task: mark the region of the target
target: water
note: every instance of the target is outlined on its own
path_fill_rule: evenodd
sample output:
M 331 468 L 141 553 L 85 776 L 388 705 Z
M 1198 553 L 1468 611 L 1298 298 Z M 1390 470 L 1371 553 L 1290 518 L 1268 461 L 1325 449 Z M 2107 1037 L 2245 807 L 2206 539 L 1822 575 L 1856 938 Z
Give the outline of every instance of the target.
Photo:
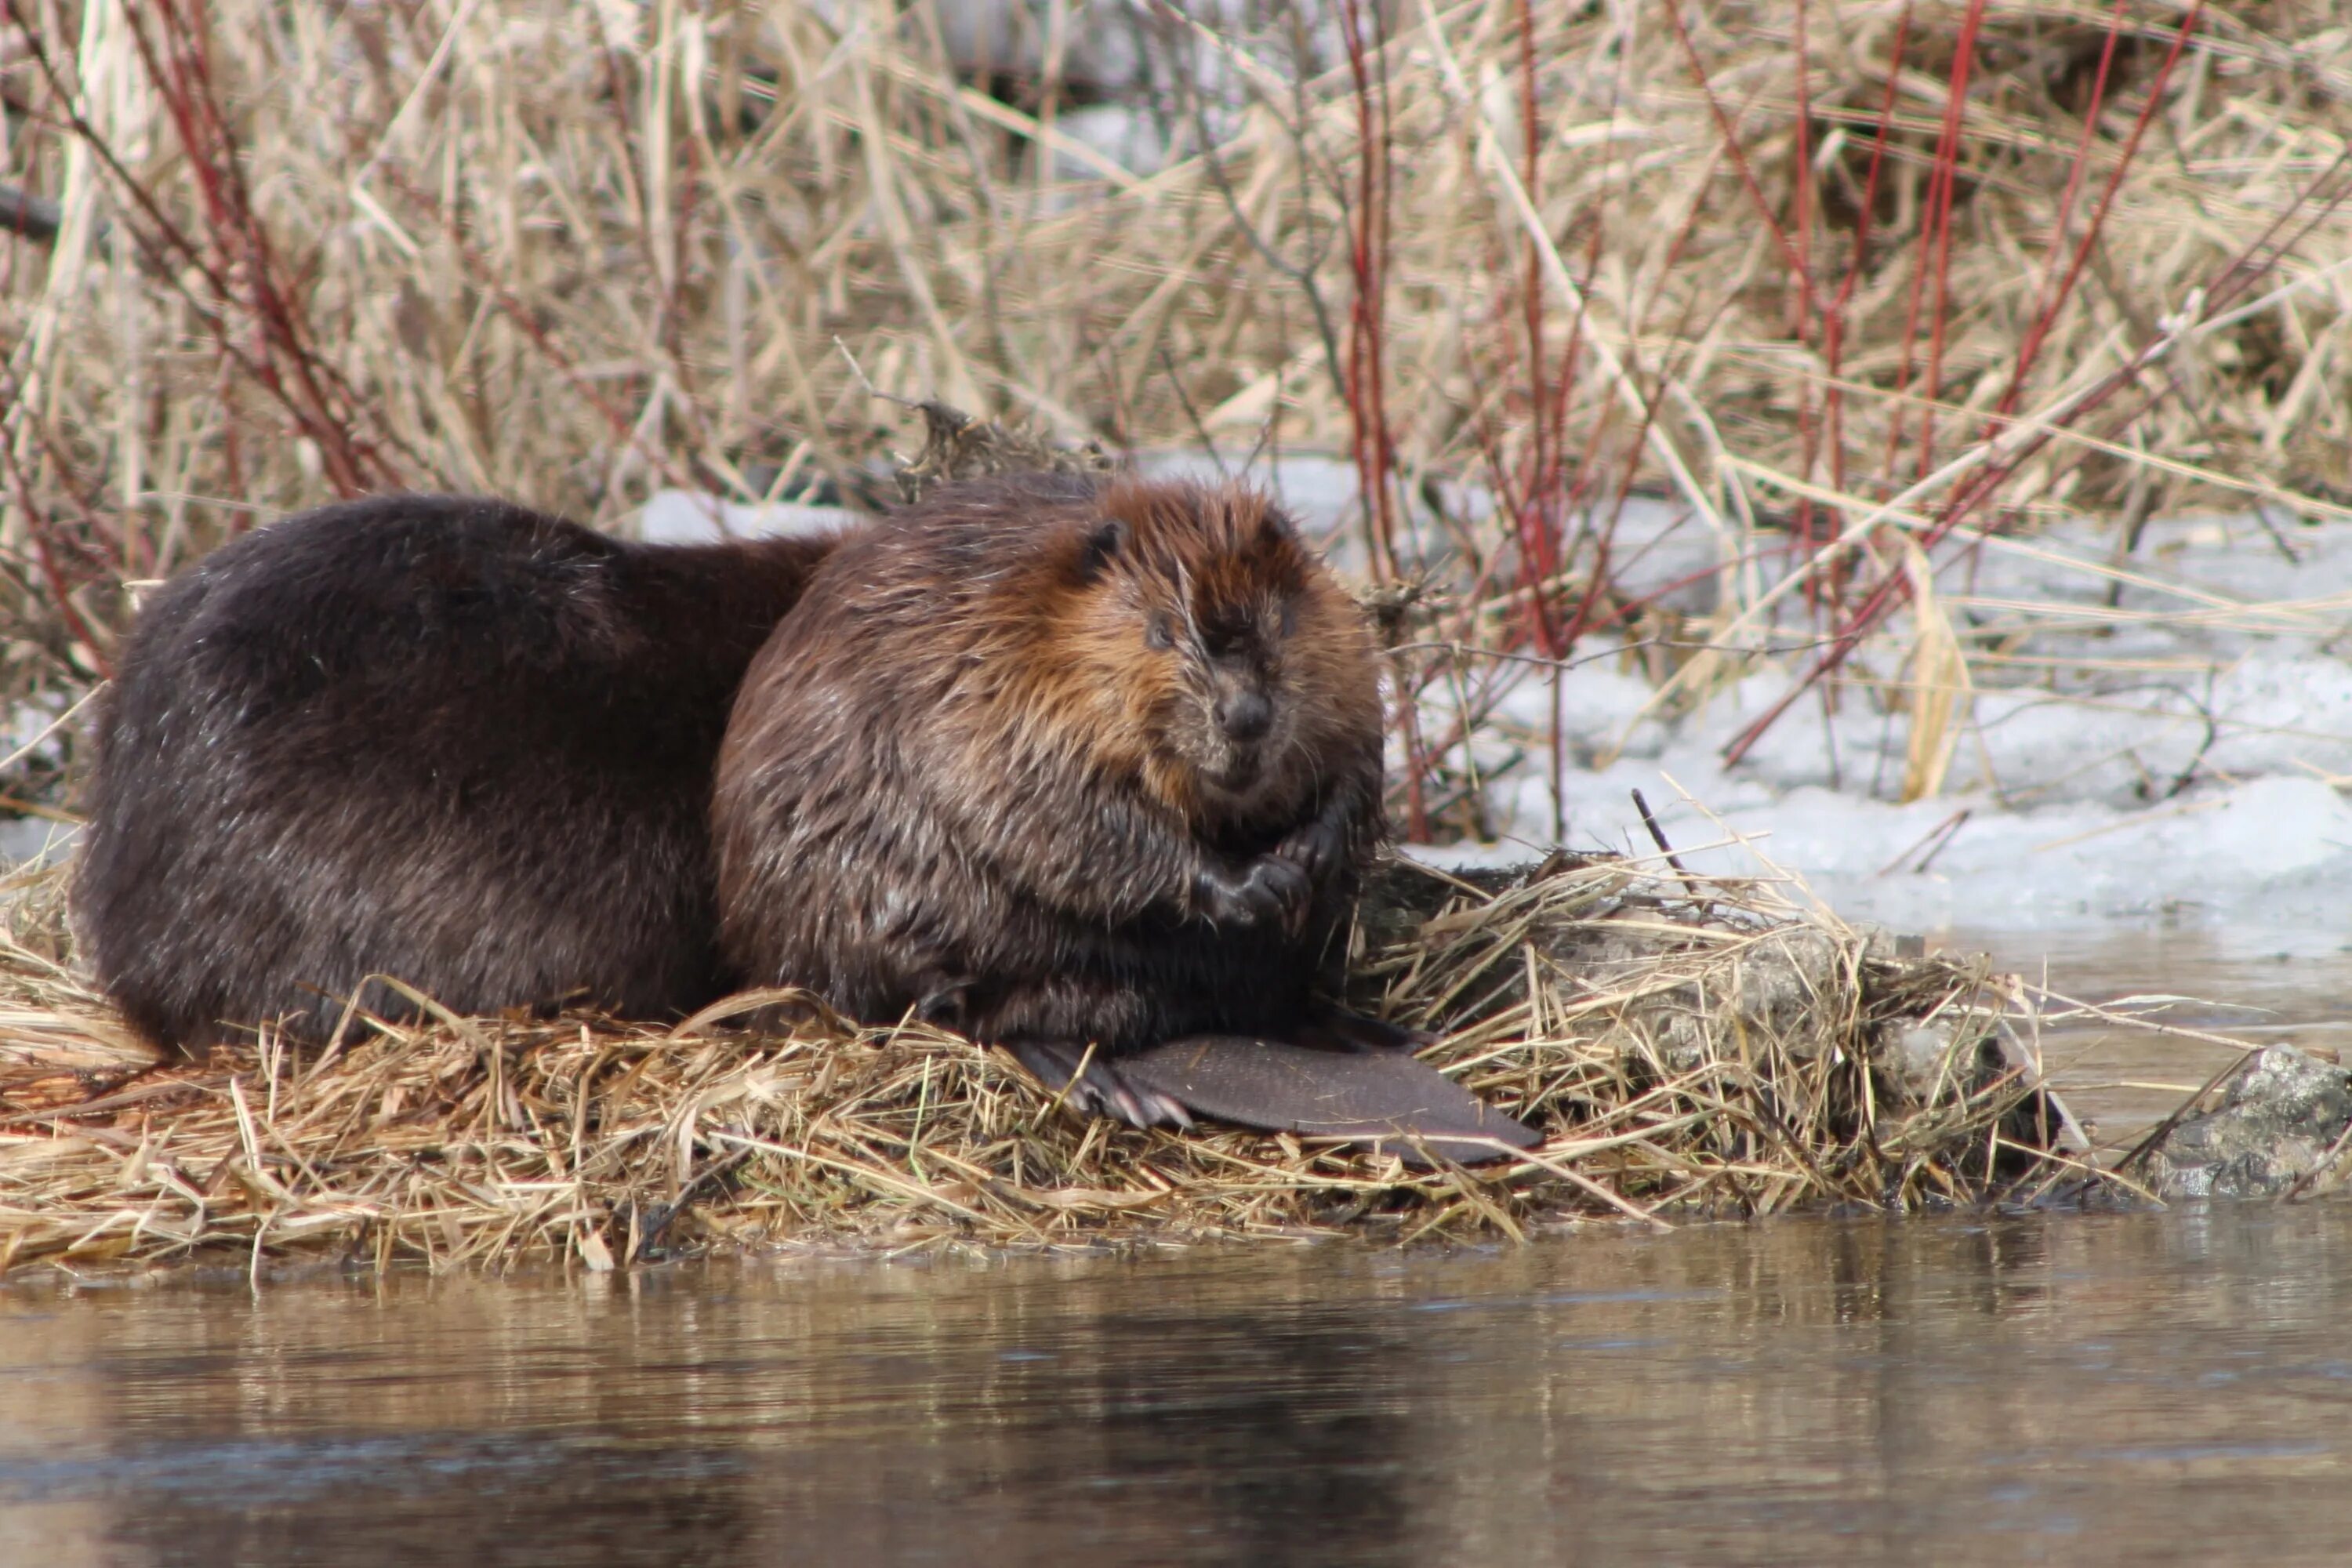
M 2352 923 L 2310 922 L 2289 925 L 2153 921 L 2087 922 L 2024 933 L 1960 930 L 1935 936 L 1938 948 L 1992 953 L 1995 964 L 2081 1001 L 2102 1003 L 2132 996 L 2178 999 L 2146 1015 L 2180 1030 L 2344 1055 L 2352 1046 Z M 2165 1035 L 2077 1024 L 2044 1030 L 2040 1043 L 2045 1068 L 2102 1148 L 2126 1149 L 2242 1053 L 2186 1033 Z
M 1598 1228 L 1487 1253 L 1251 1247 L 1123 1258 L 842 1267 L 805 1262 L 675 1269 L 625 1280 L 396 1279 L 0 1295 L 0 1561 L 43 1564 L 1385 1563 L 2338 1562 L 2351 1557 L 2352 1205 L 1903 1222 L 1795 1220 L 1648 1235 Z

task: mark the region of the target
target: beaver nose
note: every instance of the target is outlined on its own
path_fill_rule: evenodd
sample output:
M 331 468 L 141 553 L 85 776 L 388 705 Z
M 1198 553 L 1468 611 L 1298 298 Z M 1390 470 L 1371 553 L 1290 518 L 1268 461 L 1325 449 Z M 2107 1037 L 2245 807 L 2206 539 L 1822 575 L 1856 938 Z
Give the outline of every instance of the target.
M 1214 706 L 1214 720 L 1223 733 L 1235 742 L 1253 742 L 1263 737 L 1270 728 L 1273 715 L 1271 703 L 1263 694 L 1254 690 L 1242 690 L 1222 697 Z

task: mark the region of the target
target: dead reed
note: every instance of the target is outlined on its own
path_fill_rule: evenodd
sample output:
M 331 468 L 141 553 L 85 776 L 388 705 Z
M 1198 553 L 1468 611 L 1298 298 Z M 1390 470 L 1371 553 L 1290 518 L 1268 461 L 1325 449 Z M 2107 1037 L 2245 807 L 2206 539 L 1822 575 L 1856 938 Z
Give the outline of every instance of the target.
M 2116 516 L 2120 563 L 2149 514 L 2210 504 L 2339 519 L 2352 499 L 2346 406 L 2351 36 L 2323 0 L 2084 7 L 2038 0 L 1704 0 L 1577 6 L 1501 0 L 1344 0 L 1035 7 L 1030 33 L 978 61 L 965 0 L 734 0 L 703 6 L 474 0 L 323 9 L 268 0 L 6 0 L 0 11 L 0 183 L 29 195 L 0 257 L 0 694 L 78 688 L 106 665 L 130 581 L 162 575 L 258 516 L 393 485 L 490 490 L 611 523 L 667 482 L 775 494 L 850 468 L 882 440 L 873 385 L 1112 447 L 1208 443 L 1231 465 L 1304 447 L 1354 455 L 1368 572 L 1391 580 L 1441 563 L 1454 596 L 1429 639 L 1468 652 L 1405 658 L 1399 816 L 1412 837 L 1450 833 L 1440 774 L 1507 676 L 1495 652 L 1557 658 L 1587 639 L 1674 648 L 1653 664 L 1667 708 L 1765 663 L 1904 711 L 2006 679 L 1986 637 L 1944 638 L 1917 586 L 1980 536 L 2085 510 Z M 1619 585 L 1618 506 L 1635 486 L 1666 495 L 1714 542 L 1714 607 L 1676 613 Z
M 570 1016 L 550 1021 L 445 1018 L 422 1028 L 363 1021 L 339 1050 L 306 1057 L 263 1039 L 195 1063 L 156 1064 L 58 963 L 54 876 L 31 879 L 15 895 L 0 1006 L 0 1265 L 163 1260 L 221 1253 L 497 1266 L 537 1257 L 604 1269 L 675 1249 L 788 1244 L 872 1247 L 1095 1245 L 1365 1232 L 1397 1238 L 1514 1235 L 1562 1218 L 1769 1212 L 1824 1203 L 1908 1207 L 2038 1194 L 2090 1176 L 2015 1027 L 2030 1012 L 2013 984 L 1944 957 L 1897 957 L 1888 942 L 1787 904 L 1769 883 L 1691 882 L 1622 859 L 1567 858 L 1471 879 L 1395 864 L 1378 879 L 1359 926 L 1358 1002 L 1446 1032 L 1430 1059 L 1548 1132 L 1543 1147 L 1504 1167 L 1413 1173 L 1394 1159 L 1244 1131 L 1142 1132 L 1069 1117 L 1003 1057 L 926 1028 L 853 1030 L 814 1010 L 789 1034 L 732 1031 L 717 1010 L 670 1031 Z

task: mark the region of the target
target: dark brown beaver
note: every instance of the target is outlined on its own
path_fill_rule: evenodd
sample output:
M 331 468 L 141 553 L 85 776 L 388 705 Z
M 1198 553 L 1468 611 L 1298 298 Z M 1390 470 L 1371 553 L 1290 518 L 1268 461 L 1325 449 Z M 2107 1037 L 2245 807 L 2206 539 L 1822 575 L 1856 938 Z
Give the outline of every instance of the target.
M 329 507 L 277 522 L 226 545 L 156 592 L 128 638 L 98 724 L 98 762 L 75 894 L 76 921 L 96 977 L 137 1028 L 162 1045 L 190 1048 L 281 1016 L 298 1039 L 329 1031 L 368 975 L 387 973 L 464 1013 L 579 998 L 641 1017 L 688 1010 L 725 989 L 717 950 L 707 811 L 713 762 L 741 672 L 834 541 L 796 539 L 669 547 L 626 544 L 562 520 L 491 500 L 401 495 Z M 362 1005 L 399 1016 L 412 1007 L 382 984 L 367 986 Z
M 892 1023 L 910 1011 L 1014 1049 L 1042 1077 L 1068 1079 L 1090 1045 L 1097 1054 L 1074 1099 L 1139 1122 L 1186 1119 L 1180 1104 L 1118 1078 L 1118 1056 L 1194 1032 L 1286 1034 L 1319 1026 L 1309 994 L 1339 960 L 1354 882 L 1380 835 L 1382 732 L 1375 650 L 1358 609 L 1265 499 L 1248 490 L 1037 475 L 954 486 L 861 533 L 826 562 L 747 674 L 720 755 L 714 804 L 723 950 L 751 982 L 804 985 L 856 1019 Z

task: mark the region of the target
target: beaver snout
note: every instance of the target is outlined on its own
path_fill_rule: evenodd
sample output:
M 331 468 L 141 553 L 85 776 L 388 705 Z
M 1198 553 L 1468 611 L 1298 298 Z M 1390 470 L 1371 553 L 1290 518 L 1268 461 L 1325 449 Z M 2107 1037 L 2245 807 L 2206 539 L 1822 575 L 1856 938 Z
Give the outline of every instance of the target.
M 1262 739 L 1272 727 L 1273 706 L 1261 691 L 1244 689 L 1223 693 L 1213 704 L 1213 717 L 1220 731 L 1228 739 L 1236 742 L 1251 742 Z

